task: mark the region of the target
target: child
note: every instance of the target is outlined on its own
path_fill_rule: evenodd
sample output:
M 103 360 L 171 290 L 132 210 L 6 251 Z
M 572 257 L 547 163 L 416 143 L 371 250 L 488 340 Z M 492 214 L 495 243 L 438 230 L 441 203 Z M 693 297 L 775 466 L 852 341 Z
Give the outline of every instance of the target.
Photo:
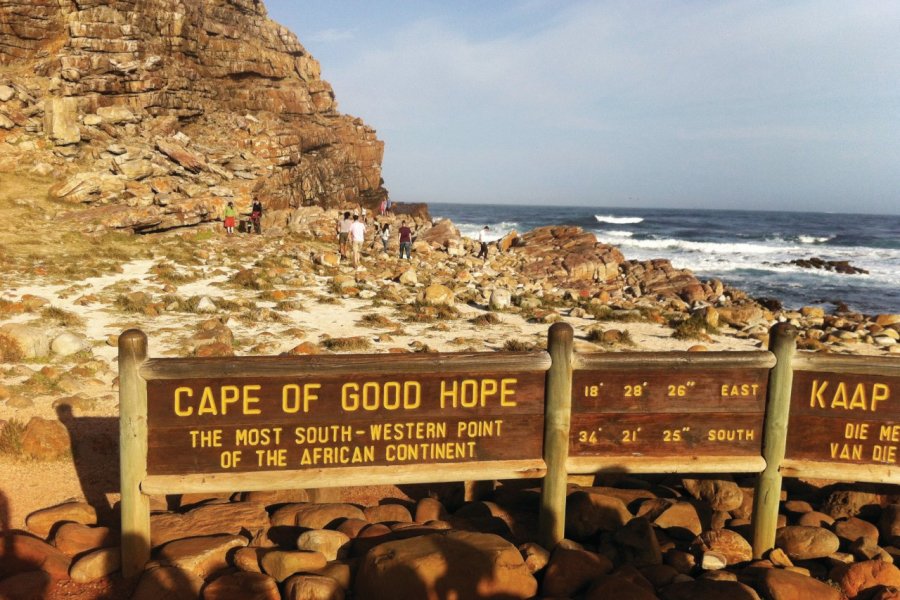
M 224 226 L 227 234 L 231 236 L 234 232 L 235 223 L 237 214 L 232 201 L 229 201 L 224 211 Z

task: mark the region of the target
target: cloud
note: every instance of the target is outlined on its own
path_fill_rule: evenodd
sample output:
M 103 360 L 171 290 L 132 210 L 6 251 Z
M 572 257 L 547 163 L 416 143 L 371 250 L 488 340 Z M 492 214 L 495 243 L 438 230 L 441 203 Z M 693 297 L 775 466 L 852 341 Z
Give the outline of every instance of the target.
M 464 23 L 435 17 L 404 21 L 382 36 L 360 30 L 356 54 L 336 65 L 324 64 L 324 77 L 334 85 L 342 110 L 364 117 L 387 142 L 385 177 L 391 190 L 421 189 L 423 184 L 475 193 L 455 172 L 493 191 L 524 199 L 542 197 L 553 191 L 544 182 L 565 180 L 586 198 L 597 192 L 630 195 L 631 190 L 667 201 L 669 190 L 678 189 L 691 198 L 693 184 L 687 171 L 677 183 L 678 170 L 653 160 L 702 165 L 712 154 L 731 165 L 745 164 L 754 186 L 747 195 L 784 182 L 768 182 L 757 174 L 774 162 L 788 163 L 804 145 L 811 147 L 796 179 L 808 187 L 791 190 L 797 195 L 819 200 L 844 198 L 855 189 L 852 176 L 866 177 L 870 188 L 897 189 L 900 176 L 874 168 L 900 158 L 900 47 L 894 39 L 900 28 L 900 4 L 885 0 L 858 3 L 830 0 L 779 2 L 622 2 L 566 3 L 532 27 L 473 33 Z M 839 144 L 850 141 L 859 154 L 882 157 L 878 162 L 848 173 L 846 182 L 830 180 L 827 190 L 817 183 L 847 160 Z M 548 5 L 537 1 L 517 6 L 520 15 L 529 9 Z M 715 185 L 717 173 L 707 173 L 706 185 Z M 723 187 L 734 173 L 722 173 Z

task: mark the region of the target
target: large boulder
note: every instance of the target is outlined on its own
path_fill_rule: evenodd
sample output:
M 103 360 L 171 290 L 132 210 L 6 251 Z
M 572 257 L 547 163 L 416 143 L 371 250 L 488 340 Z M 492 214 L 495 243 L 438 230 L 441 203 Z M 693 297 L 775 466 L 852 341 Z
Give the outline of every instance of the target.
M 496 535 L 458 531 L 431 534 L 383 543 L 371 549 L 363 560 L 355 581 L 354 594 L 361 598 L 390 598 L 394 600 L 420 600 L 424 598 L 445 598 L 452 592 L 459 598 L 504 598 L 509 600 L 531 598 L 537 593 L 537 581 L 529 571 L 516 547 Z

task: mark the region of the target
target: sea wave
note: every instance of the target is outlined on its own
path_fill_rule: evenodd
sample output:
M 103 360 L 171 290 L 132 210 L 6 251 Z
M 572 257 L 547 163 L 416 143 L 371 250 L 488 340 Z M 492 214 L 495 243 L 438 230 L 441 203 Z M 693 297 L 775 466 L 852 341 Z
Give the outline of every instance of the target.
M 834 238 L 836 236 L 823 236 L 803 235 L 799 235 L 798 238 L 799 241 L 804 244 L 822 244 L 826 243 Z
M 637 217 L 617 217 L 610 215 L 593 215 L 598 222 L 613 224 L 635 224 L 643 222 L 645 218 Z
M 599 233 L 608 238 L 619 238 L 617 239 L 626 238 L 632 238 L 634 234 L 633 232 L 625 230 L 605 230 Z

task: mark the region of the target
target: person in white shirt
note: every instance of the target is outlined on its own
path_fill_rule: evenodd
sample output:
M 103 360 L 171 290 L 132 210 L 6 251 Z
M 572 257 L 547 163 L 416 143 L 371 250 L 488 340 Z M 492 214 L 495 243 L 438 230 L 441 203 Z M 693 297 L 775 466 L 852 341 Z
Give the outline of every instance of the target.
M 364 223 L 360 221 L 358 215 L 353 215 L 353 222 L 350 227 L 350 235 L 352 250 L 352 263 L 354 267 L 358 267 L 359 265 L 361 249 L 365 239 L 366 227 Z
M 486 262 L 488 255 L 489 227 L 484 225 L 484 228 L 480 231 L 478 239 L 480 243 L 480 250 L 476 258 L 483 258 Z

